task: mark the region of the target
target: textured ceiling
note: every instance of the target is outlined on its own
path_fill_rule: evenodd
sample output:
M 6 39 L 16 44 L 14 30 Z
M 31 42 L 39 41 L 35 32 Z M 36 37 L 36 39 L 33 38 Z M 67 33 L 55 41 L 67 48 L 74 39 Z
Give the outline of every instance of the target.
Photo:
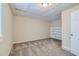
M 40 19 L 49 20 L 61 18 L 61 12 L 65 10 L 66 9 L 70 8 L 74 6 L 79 5 L 79 4 L 75 3 L 53 3 L 49 6 L 47 7 L 43 7 L 39 4 L 41 3 L 17 3 L 15 4 L 10 4 L 11 9 L 12 7 L 13 14 L 19 16 L 23 16 L 35 18 Z

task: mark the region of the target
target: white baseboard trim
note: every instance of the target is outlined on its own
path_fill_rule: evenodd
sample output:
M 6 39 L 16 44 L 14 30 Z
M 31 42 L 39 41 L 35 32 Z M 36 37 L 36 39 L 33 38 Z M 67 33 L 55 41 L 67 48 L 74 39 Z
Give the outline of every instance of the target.
M 33 41 L 41 40 L 46 39 L 50 39 L 50 37 L 46 37 L 48 38 L 43 38 L 31 40 L 21 41 L 16 42 L 18 41 L 13 42 L 13 44 L 20 43 L 28 42 Z
M 51 37 L 49 38 L 60 40 L 62 39 Z
M 8 57 L 10 55 L 13 45 L 14 44 L 12 44 L 8 54 Z
M 72 53 L 77 56 L 79 56 L 79 52 L 74 51 L 67 47 L 62 46 L 63 49 Z
M 71 49 L 67 47 L 62 46 L 63 49 L 67 51 L 71 52 Z
M 74 55 L 79 56 L 79 52 L 72 50 L 71 49 L 71 53 L 76 54 Z

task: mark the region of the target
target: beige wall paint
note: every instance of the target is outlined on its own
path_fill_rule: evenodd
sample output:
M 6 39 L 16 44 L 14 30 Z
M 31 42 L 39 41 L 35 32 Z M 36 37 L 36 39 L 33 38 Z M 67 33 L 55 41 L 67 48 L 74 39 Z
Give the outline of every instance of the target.
M 61 40 L 62 38 L 61 39 L 62 35 L 61 36 L 62 32 L 61 34 L 62 30 L 61 19 L 56 19 L 51 21 L 50 30 L 50 36 L 51 38 L 55 38 Z
M 50 29 L 49 31 L 50 27 L 50 22 L 48 21 L 36 19 L 30 18 L 19 16 L 15 16 L 14 19 L 14 43 L 25 42 L 29 41 L 42 39 L 45 38 L 49 38 L 49 37 Z
M 4 3 L 6 4 L 3 4 L 3 37 L 1 37 L 2 40 L 0 42 L 0 56 L 3 55 L 4 56 L 5 54 L 5 56 L 9 55 L 12 45 L 12 20 L 13 18 L 8 4 Z
M 65 50 L 70 50 L 71 48 L 71 35 L 70 37 L 71 31 L 71 27 L 70 29 L 71 25 L 71 13 L 74 11 L 79 9 L 79 6 L 75 6 L 77 7 L 74 7 L 70 9 L 68 9 L 62 12 L 62 48 L 67 49 Z

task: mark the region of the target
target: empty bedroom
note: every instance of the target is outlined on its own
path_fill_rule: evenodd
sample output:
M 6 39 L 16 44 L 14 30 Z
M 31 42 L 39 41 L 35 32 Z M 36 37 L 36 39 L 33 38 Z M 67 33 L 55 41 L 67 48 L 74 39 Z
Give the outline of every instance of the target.
M 0 56 L 79 56 L 79 47 L 77 47 L 79 44 L 79 25 L 78 27 L 79 19 L 79 3 L 0 3 Z

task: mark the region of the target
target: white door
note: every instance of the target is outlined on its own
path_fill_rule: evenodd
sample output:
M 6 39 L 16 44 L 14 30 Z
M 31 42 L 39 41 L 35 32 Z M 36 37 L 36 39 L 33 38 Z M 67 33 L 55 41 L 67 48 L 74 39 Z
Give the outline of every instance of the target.
M 71 15 L 71 52 L 77 55 L 79 55 L 79 10 L 72 12 Z

